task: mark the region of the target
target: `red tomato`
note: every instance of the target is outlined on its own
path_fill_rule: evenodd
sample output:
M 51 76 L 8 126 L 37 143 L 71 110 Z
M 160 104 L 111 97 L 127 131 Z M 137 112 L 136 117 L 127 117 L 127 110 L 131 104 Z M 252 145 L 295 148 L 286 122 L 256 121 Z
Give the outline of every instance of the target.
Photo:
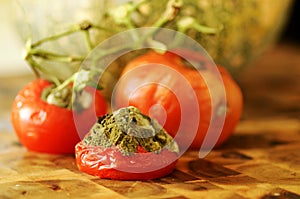
M 86 110 L 81 113 L 75 113 L 77 118 L 85 118 L 84 125 L 80 124 L 78 129 L 75 125 L 73 111 L 69 109 L 59 107 L 55 105 L 52 105 L 41 99 L 41 95 L 43 90 L 51 85 L 51 83 L 42 79 L 37 79 L 24 87 L 18 94 L 13 102 L 11 116 L 11 120 L 16 133 L 21 143 L 30 150 L 39 152 L 52 153 L 74 153 L 74 146 L 80 141 L 80 137 L 87 133 L 97 119 L 96 115 L 99 116 L 106 114 L 107 107 L 105 101 L 100 92 L 95 92 L 92 105 Z M 93 89 L 88 87 L 87 91 L 92 93 Z
M 101 178 L 105 178 L 117 180 L 148 180 L 162 177 L 166 175 L 171 173 L 174 169 L 178 158 L 176 153 L 164 149 L 157 154 L 153 152 L 147 152 L 140 147 L 139 152 L 128 156 L 124 155 L 119 151 L 117 147 L 106 148 L 99 146 L 90 146 L 84 145 L 82 141 L 77 144 L 75 148 L 76 162 L 79 170 L 87 173 L 91 175 L 97 176 Z
M 192 135 L 192 125 L 198 124 L 196 131 L 195 136 L 190 143 L 190 148 L 199 149 L 202 144 L 211 123 L 212 109 L 212 95 L 216 96 L 221 95 L 218 90 L 213 90 L 213 93 L 210 92 L 204 79 L 197 70 L 187 67 L 186 63 L 177 55 L 169 52 L 162 54 L 151 51 L 127 63 L 125 67 L 119 82 L 116 88 L 114 100 L 114 105 L 116 109 L 130 105 L 137 107 L 143 113 L 157 119 L 170 135 L 174 137 L 177 135 L 183 116 L 189 118 L 182 130 L 185 134 L 178 138 L 182 140 L 176 140 L 181 146 L 181 143 L 186 144 Z M 218 67 L 223 81 L 226 97 L 227 111 L 225 117 L 224 125 L 221 130 L 221 134 L 216 144 L 218 146 L 228 139 L 241 117 L 243 100 L 241 91 L 239 87 L 224 68 Z M 191 92 L 186 91 L 186 87 L 183 86 L 180 75 L 188 82 L 191 87 L 198 105 L 195 107 L 190 107 L 189 114 L 182 115 L 181 106 L 187 106 L 193 101 L 190 99 Z M 190 52 L 186 52 L 187 56 L 196 61 L 203 62 L 203 57 L 198 54 Z M 163 68 L 158 66 L 168 66 L 169 70 Z M 200 71 L 205 75 L 209 74 L 204 70 Z M 208 76 L 213 82 L 215 77 Z M 181 94 L 184 98 L 177 99 Z M 197 120 L 196 114 L 200 115 Z M 170 85 L 169 88 L 163 85 Z M 177 75 L 171 71 L 176 71 Z M 126 78 L 127 74 L 131 78 Z M 223 110 L 221 106 L 219 110 Z M 196 113 L 198 108 L 199 113 Z

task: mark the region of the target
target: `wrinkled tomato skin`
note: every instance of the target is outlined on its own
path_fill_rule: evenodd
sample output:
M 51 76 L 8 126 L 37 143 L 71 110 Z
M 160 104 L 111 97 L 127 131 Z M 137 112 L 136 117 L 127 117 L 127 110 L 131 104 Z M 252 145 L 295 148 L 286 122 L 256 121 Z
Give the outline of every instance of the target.
M 84 112 L 78 117 L 86 117 L 86 126 L 81 128 L 81 132 L 78 131 L 74 122 L 74 116 L 72 110 L 49 104 L 40 98 L 43 90 L 51 85 L 51 83 L 43 79 L 38 79 L 31 82 L 21 89 L 13 102 L 11 113 L 11 121 L 16 134 L 22 145 L 25 146 L 28 150 L 45 153 L 61 154 L 70 153 L 74 153 L 74 147 L 80 140 L 81 134 L 86 133 L 97 119 L 95 114 L 90 114 L 92 109 Z M 106 103 L 100 92 L 96 92 L 94 98 L 96 114 L 99 116 L 106 114 Z
M 187 67 L 180 57 L 176 54 L 170 53 L 161 54 L 150 51 L 149 52 L 130 61 L 125 67 L 121 75 L 120 82 L 116 88 L 114 105 L 117 109 L 129 105 L 135 106 L 141 110 L 144 114 L 149 114 L 151 107 L 155 104 L 160 104 L 166 112 L 166 119 L 164 123 L 161 123 L 168 133 L 174 137 L 176 136 L 181 120 L 180 103 L 175 95 L 166 88 L 157 84 L 151 84 L 140 87 L 147 81 L 157 81 L 156 76 L 159 75 L 162 79 L 168 76 L 166 72 L 155 69 L 147 70 L 146 76 L 142 70 L 136 70 L 132 78 L 123 80 L 122 77 L 127 75 L 131 70 L 147 64 L 157 64 L 167 66 L 177 71 L 184 76 L 191 86 L 197 98 L 197 102 L 199 106 L 199 110 L 200 118 L 198 122 L 198 129 L 195 136 L 189 146 L 190 149 L 199 149 L 203 142 L 211 122 L 212 111 L 211 96 L 208 87 L 198 71 Z M 223 127 L 217 142 L 212 144 L 217 147 L 224 143 L 230 136 L 233 132 L 242 114 L 243 100 L 241 89 L 226 70 L 226 69 L 218 65 L 218 69 L 221 75 L 225 91 L 227 108 Z M 183 139 L 194 135 L 190 129 L 190 125 L 184 125 L 184 135 L 178 138 L 181 140 L 176 140 L 179 144 L 186 145 L 187 141 Z M 194 52 L 186 52 L 184 53 L 192 59 L 196 59 L 200 56 Z M 160 122 L 162 114 L 151 116 Z M 177 79 L 170 78 L 169 84 L 176 84 Z M 177 83 L 175 87 L 180 88 L 181 85 Z M 194 113 L 192 109 L 191 115 Z M 215 128 L 212 124 L 211 128 Z M 204 60 L 200 57 L 199 60 Z M 217 95 L 219 93 L 212 93 Z
M 84 145 L 82 141 L 76 145 L 75 150 L 76 163 L 79 170 L 86 173 L 103 179 L 124 180 L 149 180 L 153 179 L 160 178 L 169 174 L 173 171 L 176 165 L 178 157 L 177 153 L 171 152 L 164 148 L 160 153 L 156 154 L 152 152 L 139 152 L 133 155 L 127 156 L 123 155 L 118 149 L 117 147 L 109 148 L 104 148 L 100 146 L 90 146 Z

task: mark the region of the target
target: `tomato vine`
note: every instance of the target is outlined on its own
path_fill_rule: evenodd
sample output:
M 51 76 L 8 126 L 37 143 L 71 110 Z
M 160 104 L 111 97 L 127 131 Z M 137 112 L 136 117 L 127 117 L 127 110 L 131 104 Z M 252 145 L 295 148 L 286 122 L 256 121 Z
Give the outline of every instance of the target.
M 25 45 L 25 51 L 23 56 L 30 66 L 36 77 L 44 76 L 56 85 L 46 92 L 50 96 L 57 95 L 56 93 L 64 92 L 68 85 L 73 82 L 79 76 L 83 75 L 79 73 L 88 73 L 85 79 L 75 86 L 76 95 L 80 95 L 83 88 L 91 82 L 96 87 L 98 86 L 98 82 L 93 82 L 93 77 L 97 76 L 104 71 L 99 71 L 96 66 L 90 66 L 89 69 L 81 71 L 77 67 L 73 72 L 73 74 L 65 79 L 59 79 L 56 75 L 52 74 L 49 68 L 40 63 L 40 60 L 44 60 L 68 64 L 76 63 L 79 66 L 85 60 L 87 56 L 99 43 L 98 41 L 91 41 L 93 36 L 91 32 L 95 30 L 101 32 L 101 31 L 108 32 L 113 35 L 121 31 L 117 28 L 110 28 L 104 27 L 86 20 L 85 20 L 80 23 L 73 25 L 65 31 L 42 39 L 33 43 L 33 38 L 28 38 Z M 144 44 L 146 42 L 154 46 L 164 47 L 164 45 L 153 38 L 153 36 L 158 29 L 159 28 L 167 26 L 169 22 L 173 22 L 176 18 L 176 26 L 178 31 L 184 33 L 190 29 L 194 29 L 205 34 L 216 34 L 220 29 L 207 27 L 196 22 L 194 18 L 179 15 L 181 9 L 184 5 L 183 0 L 169 0 L 161 17 L 156 20 L 151 26 L 157 28 L 141 38 L 136 35 L 134 31 L 132 31 L 132 37 L 134 40 L 135 46 Z M 141 12 L 143 6 L 149 2 L 145 0 L 135 1 L 122 4 L 111 9 L 107 14 L 111 19 L 115 23 L 128 29 L 134 29 L 139 27 L 133 19 L 133 15 L 138 12 Z M 50 42 L 53 42 L 63 38 L 68 37 L 77 33 L 82 33 L 87 52 L 83 55 L 79 56 L 71 53 L 64 54 L 43 49 L 42 46 Z M 122 50 L 129 46 L 121 46 L 117 48 L 109 49 L 100 53 L 94 58 L 98 60 L 108 55 Z M 46 95 L 45 100 L 49 103 L 55 104 L 59 106 L 66 106 L 58 102 L 54 101 L 54 98 L 48 97 Z M 69 101 L 67 107 L 72 108 L 71 101 Z M 68 99 L 72 99 L 72 97 L 68 97 Z

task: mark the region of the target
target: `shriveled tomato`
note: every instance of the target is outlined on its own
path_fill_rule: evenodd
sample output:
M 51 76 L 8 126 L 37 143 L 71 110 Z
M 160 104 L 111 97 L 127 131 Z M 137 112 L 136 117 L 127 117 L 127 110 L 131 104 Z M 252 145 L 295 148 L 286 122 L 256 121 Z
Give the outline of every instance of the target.
M 227 96 L 219 101 L 226 100 L 226 105 L 218 107 L 218 104 L 213 104 L 212 97 L 217 98 L 222 98 L 222 90 L 215 88 L 209 89 L 206 80 L 210 79 L 213 83 L 217 78 L 206 70 L 202 55 L 192 52 L 187 51 L 183 53 L 195 62 L 203 62 L 204 68 L 200 72 L 189 66 L 186 61 L 176 54 L 168 52 L 161 54 L 151 51 L 127 63 L 125 67 L 115 92 L 114 103 L 115 107 L 118 108 L 130 105 L 137 107 L 144 113 L 152 116 L 160 122 L 170 135 L 175 137 L 180 131 L 184 133 L 178 138 L 182 140 L 175 140 L 179 143 L 187 144 L 188 138 L 192 137 L 192 141 L 190 141 L 190 148 L 199 149 L 207 133 L 209 128 L 215 128 L 211 122 L 211 117 L 214 113 L 214 121 L 223 119 L 215 117 L 223 114 L 224 124 L 221 128 L 221 133 L 215 146 L 222 144 L 232 133 L 240 118 L 242 111 L 242 103 L 243 105 L 242 93 L 238 85 L 232 78 L 225 68 L 218 66 L 221 76 L 221 83 L 224 84 L 223 91 Z M 191 105 L 190 109 L 187 114 L 183 114 L 181 107 L 184 106 L 189 108 L 189 102 Z M 193 91 L 187 91 L 188 86 L 183 86 L 182 78 L 186 80 Z M 195 137 L 192 132 L 195 124 L 199 125 L 196 130 Z M 186 121 L 183 127 L 181 125 L 182 119 L 191 118 Z M 193 101 L 197 100 L 197 106 L 192 106 Z M 192 101 L 192 95 L 197 96 Z M 215 81 L 216 86 L 219 82 Z M 198 113 L 200 117 L 196 117 Z
M 75 152 L 77 165 L 80 171 L 102 178 L 118 180 L 148 180 L 158 178 L 165 176 L 169 174 L 174 170 L 177 160 L 177 154 L 166 149 L 163 149 L 160 153 L 148 152 L 140 148 L 139 152 L 135 154 L 128 156 L 121 153 L 117 147 L 106 148 L 97 146 L 91 146 L 85 145 L 81 140 L 76 146 Z
M 86 89 L 88 93 L 95 94 L 92 100 L 93 100 L 89 108 L 80 113 L 74 112 L 70 109 L 64 108 L 48 103 L 41 98 L 43 90 L 53 85 L 50 82 L 43 79 L 37 79 L 26 85 L 17 95 L 13 103 L 11 113 L 11 120 L 16 133 L 21 143 L 28 149 L 33 151 L 49 153 L 74 153 L 74 146 L 79 142 L 81 137 L 88 132 L 97 119 L 97 117 L 105 114 L 107 110 L 107 106 L 105 101 L 100 92 L 90 88 Z M 74 121 L 74 117 L 77 117 L 82 124 L 76 125 Z
M 147 180 L 162 177 L 172 172 L 179 157 L 179 149 L 177 144 L 171 136 L 154 120 L 148 116 L 144 115 L 135 107 L 125 107 L 99 118 L 97 122 L 83 140 L 76 145 L 75 150 L 76 162 L 79 170 L 98 177 L 103 178 L 122 180 Z

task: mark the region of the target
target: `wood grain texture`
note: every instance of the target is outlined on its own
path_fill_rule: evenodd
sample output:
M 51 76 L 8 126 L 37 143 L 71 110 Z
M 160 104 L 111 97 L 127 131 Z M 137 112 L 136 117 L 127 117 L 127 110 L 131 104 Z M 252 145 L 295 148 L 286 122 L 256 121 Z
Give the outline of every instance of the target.
M 174 172 L 165 177 L 149 181 L 117 181 L 97 178 L 78 171 L 73 155 L 55 155 L 41 154 L 28 151 L 20 145 L 10 125 L 0 126 L 0 199 L 13 198 L 147 198 L 181 199 L 192 198 L 242 199 L 246 198 L 271 199 L 300 199 L 300 94 L 300 48 L 280 45 L 275 47 L 268 52 L 250 68 L 238 77 L 245 94 L 245 109 L 243 117 L 235 131 L 228 141 L 221 147 L 212 151 L 205 159 L 198 159 L 198 151 L 188 151 L 180 158 Z M 0 80 L 1 96 L 5 96 L 4 91 L 14 95 L 19 86 L 12 79 Z M 0 106 L 2 111 L 0 117 L 1 121 L 7 122 L 9 113 L 9 105 L 13 96 L 8 96 L 7 100 Z M 4 88 L 4 82 L 13 81 L 11 87 Z
M 211 152 L 205 159 L 198 159 L 198 151 L 189 151 L 181 157 L 174 172 L 168 176 L 159 179 L 148 181 L 117 181 L 102 179 L 84 174 L 77 170 L 73 156 L 40 154 L 28 151 L 19 145 L 14 134 L 10 133 L 0 133 L 1 143 L 5 141 L 5 146 L 0 153 L 0 198 L 84 198 L 110 198 L 115 197 L 122 198 L 300 198 L 300 125 L 298 121 L 290 119 L 279 119 L 292 125 L 284 132 L 277 128 L 279 118 L 273 123 L 269 121 L 264 121 L 269 125 L 264 129 L 268 132 L 261 134 L 252 125 L 256 120 L 242 121 L 235 133 L 224 146 Z M 258 137 L 256 145 L 250 141 Z M 265 122 L 259 119 L 258 123 Z M 260 126 L 258 130 L 264 130 Z M 248 131 L 251 126 L 252 132 Z

